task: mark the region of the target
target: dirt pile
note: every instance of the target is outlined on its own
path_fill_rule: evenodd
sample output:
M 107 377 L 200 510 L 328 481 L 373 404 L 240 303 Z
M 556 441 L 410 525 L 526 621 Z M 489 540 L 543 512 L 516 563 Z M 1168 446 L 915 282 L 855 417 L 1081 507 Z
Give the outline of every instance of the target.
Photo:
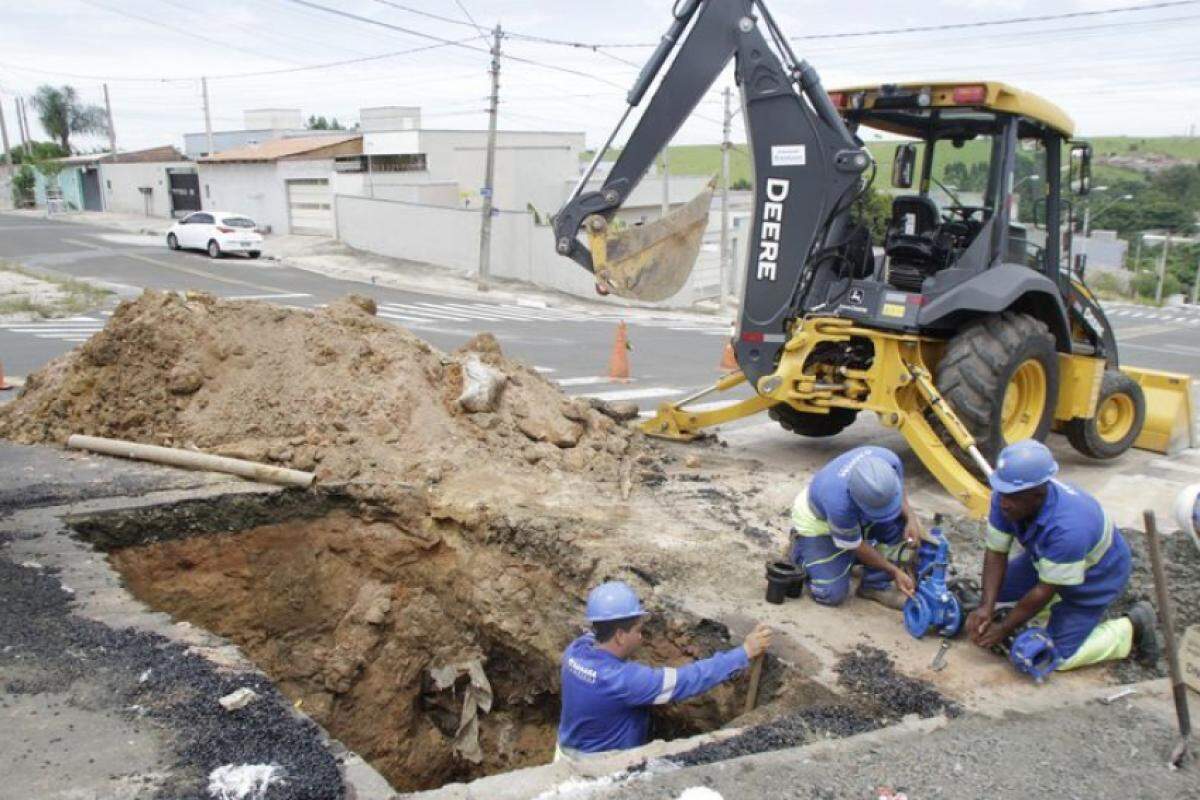
M 201 450 L 315 471 L 323 484 L 356 484 L 358 492 L 379 494 L 387 485 L 436 483 L 451 471 L 539 475 L 575 474 L 618 485 L 622 476 L 622 461 L 638 456 L 637 435 L 614 420 L 611 409 L 569 399 L 531 368 L 505 358 L 494 338 L 483 333 L 454 354 L 443 354 L 405 330 L 375 319 L 373 301 L 353 295 L 318 312 L 294 310 L 258 302 L 221 300 L 206 294 L 175 295 L 148 291 L 138 299 L 121 305 L 103 330 L 79 348 L 31 375 L 19 399 L 0 410 L 0 435 L 23 443 L 62 442 L 74 432 Z M 491 373 L 497 380 L 492 395 L 481 403 L 459 403 L 467 367 Z

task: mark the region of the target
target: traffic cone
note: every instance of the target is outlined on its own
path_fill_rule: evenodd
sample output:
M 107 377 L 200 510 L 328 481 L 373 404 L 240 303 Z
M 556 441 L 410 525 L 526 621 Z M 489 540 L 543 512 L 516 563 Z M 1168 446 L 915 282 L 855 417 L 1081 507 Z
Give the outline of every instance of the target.
M 7 384 L 5 380 L 3 366 L 2 362 L 0 362 L 0 391 L 6 390 L 10 390 L 16 387 L 12 386 L 14 385 Z
M 613 380 L 626 381 L 630 380 L 630 368 L 628 352 L 631 348 L 628 342 L 626 323 L 621 321 L 618 325 L 609 365 L 608 377 Z
M 719 366 L 720 370 L 727 373 L 735 371 L 739 368 L 736 361 L 734 350 L 732 345 L 732 341 L 727 341 L 725 345 L 721 362 Z

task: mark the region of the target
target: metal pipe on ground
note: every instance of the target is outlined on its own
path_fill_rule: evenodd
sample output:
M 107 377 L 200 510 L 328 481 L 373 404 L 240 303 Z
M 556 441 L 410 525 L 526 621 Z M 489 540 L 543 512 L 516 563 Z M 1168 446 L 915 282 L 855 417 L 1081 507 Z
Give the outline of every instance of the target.
M 1153 511 L 1147 509 L 1144 513 L 1144 524 L 1158 604 L 1158 613 L 1163 630 L 1169 671 L 1180 734 L 1180 738 L 1169 757 L 1169 766 L 1180 767 L 1190 760 L 1189 742 L 1191 733 L 1191 726 L 1187 695 L 1187 687 L 1183 679 L 1178 656 L 1173 613 L 1159 544 L 1156 517 Z
M 281 485 L 308 488 L 316 480 L 313 473 L 268 465 L 255 462 L 192 451 L 84 435 L 73 435 L 68 438 L 67 447 L 113 456 L 122 457 L 185 468 L 230 474 L 256 481 Z

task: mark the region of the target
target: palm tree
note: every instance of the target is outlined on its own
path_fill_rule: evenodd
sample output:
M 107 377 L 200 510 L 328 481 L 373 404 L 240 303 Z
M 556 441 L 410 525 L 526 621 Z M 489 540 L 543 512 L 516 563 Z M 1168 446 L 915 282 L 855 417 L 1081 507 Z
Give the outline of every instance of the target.
M 49 85 L 41 85 L 31 100 L 43 127 L 50 136 L 58 141 L 66 152 L 70 153 L 70 134 L 75 133 L 107 133 L 107 117 L 104 109 L 96 105 L 85 105 L 80 102 L 74 87 L 65 85 L 60 88 Z

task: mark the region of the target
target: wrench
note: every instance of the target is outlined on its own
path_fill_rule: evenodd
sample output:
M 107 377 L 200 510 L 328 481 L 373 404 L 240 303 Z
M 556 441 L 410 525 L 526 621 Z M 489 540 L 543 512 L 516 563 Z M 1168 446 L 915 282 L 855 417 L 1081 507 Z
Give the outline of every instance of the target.
M 932 661 L 930 666 L 933 671 L 940 671 L 945 668 L 947 661 L 947 655 L 948 651 L 952 645 L 952 640 L 948 638 L 944 638 L 939 649 Z

